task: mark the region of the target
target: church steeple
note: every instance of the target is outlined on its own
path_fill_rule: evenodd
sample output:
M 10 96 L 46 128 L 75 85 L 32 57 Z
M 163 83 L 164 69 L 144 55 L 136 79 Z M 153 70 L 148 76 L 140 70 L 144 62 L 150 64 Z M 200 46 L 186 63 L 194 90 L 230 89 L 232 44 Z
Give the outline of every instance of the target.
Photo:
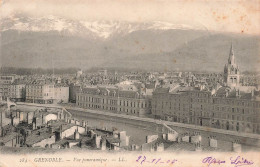
M 229 55 L 228 64 L 233 64 L 231 65 L 235 64 L 235 58 L 233 48 L 233 44 L 231 43 L 230 51 Z
M 228 62 L 224 67 L 224 83 L 228 86 L 232 87 L 236 87 L 239 86 L 240 77 L 239 74 L 239 69 L 235 62 L 235 57 L 233 49 L 233 46 L 231 42 L 230 52 L 229 55 Z

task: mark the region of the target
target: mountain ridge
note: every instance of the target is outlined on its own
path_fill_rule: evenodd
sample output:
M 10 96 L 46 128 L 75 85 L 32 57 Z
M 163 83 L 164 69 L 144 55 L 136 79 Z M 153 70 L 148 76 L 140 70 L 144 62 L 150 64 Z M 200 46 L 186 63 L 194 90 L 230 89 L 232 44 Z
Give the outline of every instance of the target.
M 221 33 L 205 31 L 189 27 L 177 29 L 163 29 L 161 24 L 153 24 L 153 28 L 149 27 L 150 23 L 136 28 L 128 28 L 129 24 L 123 23 L 122 32 L 119 28 L 106 36 L 101 26 L 96 32 L 101 32 L 101 36 L 96 35 L 91 31 L 86 31 L 85 35 L 79 33 L 73 34 L 62 30 L 58 31 L 47 26 L 48 31 L 26 31 L 9 28 L 13 25 L 12 20 L 10 24 L 6 25 L 7 22 L 2 22 L 5 26 L 1 33 L 1 62 L 3 66 L 20 67 L 47 68 L 51 68 L 54 66 L 59 68 L 70 67 L 79 67 L 86 69 L 100 66 L 105 67 L 113 67 L 142 68 L 150 70 L 186 70 L 195 71 L 200 70 L 221 72 L 227 60 L 231 43 L 233 43 L 236 57 L 238 63 L 242 70 L 247 70 L 260 71 L 258 65 L 260 61 L 259 50 L 259 44 L 260 38 L 256 36 L 241 34 L 225 33 Z M 119 21 L 114 25 L 104 29 L 109 30 L 115 26 L 120 26 Z M 109 21 L 93 26 L 107 25 Z
M 50 15 L 45 17 L 35 18 L 28 17 L 22 16 L 15 15 L 15 14 L 9 17 L 1 19 L 2 25 L 2 31 L 10 30 L 29 31 L 39 32 L 50 31 L 55 31 L 67 33 L 67 35 L 86 35 L 95 34 L 95 37 L 106 39 L 111 36 L 120 34 L 121 35 L 127 34 L 135 31 L 144 30 L 160 30 L 179 29 L 183 29 L 185 30 L 190 29 L 194 29 L 194 27 L 182 24 L 175 24 L 167 22 L 158 21 L 137 23 L 139 22 L 112 21 L 106 21 L 102 20 L 98 21 L 85 21 L 66 19 L 61 17 Z

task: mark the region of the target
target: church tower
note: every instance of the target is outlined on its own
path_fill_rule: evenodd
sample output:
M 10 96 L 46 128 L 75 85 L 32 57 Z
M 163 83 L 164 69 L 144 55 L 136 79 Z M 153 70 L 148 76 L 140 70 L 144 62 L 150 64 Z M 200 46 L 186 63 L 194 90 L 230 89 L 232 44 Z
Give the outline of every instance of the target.
M 240 77 L 239 72 L 239 68 L 235 61 L 235 58 L 233 50 L 233 45 L 231 44 L 230 52 L 229 54 L 228 63 L 225 65 L 224 70 L 224 84 L 225 82 L 226 86 L 228 86 L 232 88 L 234 87 L 238 87 L 239 85 Z

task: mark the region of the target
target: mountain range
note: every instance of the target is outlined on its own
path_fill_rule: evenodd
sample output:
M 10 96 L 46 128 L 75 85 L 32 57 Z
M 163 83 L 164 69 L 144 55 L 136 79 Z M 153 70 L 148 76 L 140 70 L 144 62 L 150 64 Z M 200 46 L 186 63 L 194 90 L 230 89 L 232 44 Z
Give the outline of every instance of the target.
M 72 20 L 54 16 L 50 16 L 34 18 L 20 15 L 11 15 L 13 16 L 1 19 L 1 62 L 2 66 L 39 68 L 53 68 L 78 67 L 84 69 L 99 67 L 107 68 L 112 67 L 133 68 L 140 68 L 148 70 L 181 70 L 204 71 L 223 71 L 224 64 L 226 63 L 228 58 L 230 45 L 233 44 L 236 60 L 242 71 L 259 71 L 258 64 L 260 63 L 259 50 L 259 37 L 245 34 L 235 34 L 219 32 L 213 32 L 197 27 L 187 25 L 170 23 L 158 21 L 141 23 L 135 22 L 111 21 L 90 21 Z

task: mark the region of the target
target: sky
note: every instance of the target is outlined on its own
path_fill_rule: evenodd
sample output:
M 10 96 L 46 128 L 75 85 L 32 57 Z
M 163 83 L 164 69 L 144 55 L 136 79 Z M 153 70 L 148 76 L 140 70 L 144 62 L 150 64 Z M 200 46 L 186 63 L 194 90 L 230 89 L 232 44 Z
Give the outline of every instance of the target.
M 32 17 L 42 17 L 48 15 L 53 15 L 71 19 L 91 21 L 101 20 L 139 22 L 156 21 L 163 21 L 180 24 L 184 24 L 205 30 L 249 34 L 260 35 L 260 0 L 1 0 L 1 17 L 9 17 L 16 13 L 23 14 Z

